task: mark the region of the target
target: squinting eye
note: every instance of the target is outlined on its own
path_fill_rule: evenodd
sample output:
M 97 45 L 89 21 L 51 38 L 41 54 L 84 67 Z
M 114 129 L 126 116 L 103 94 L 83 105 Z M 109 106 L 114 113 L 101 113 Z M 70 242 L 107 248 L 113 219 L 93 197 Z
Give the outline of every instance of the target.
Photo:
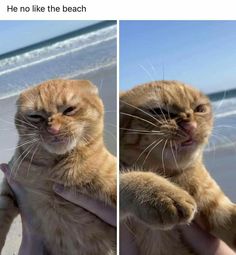
M 165 110 L 161 108 L 154 108 L 150 111 L 154 114 L 157 115 L 164 115 L 162 114 L 166 115 L 169 113 Z
M 162 117 L 163 117 L 163 115 L 166 117 L 174 118 L 178 115 L 177 114 L 170 112 L 169 112 L 162 108 L 156 107 L 158 108 L 155 108 L 151 109 L 150 113 L 154 115 L 156 115 Z
M 64 110 L 63 114 L 66 115 L 72 115 L 73 114 L 75 109 L 77 108 L 75 107 L 69 107 L 65 110 Z
M 44 120 L 44 118 L 40 115 L 36 114 L 32 114 L 27 116 L 30 120 L 37 122 Z
M 205 105 L 198 105 L 195 109 L 194 111 L 199 113 L 203 113 L 207 111 L 205 110 L 207 110 Z

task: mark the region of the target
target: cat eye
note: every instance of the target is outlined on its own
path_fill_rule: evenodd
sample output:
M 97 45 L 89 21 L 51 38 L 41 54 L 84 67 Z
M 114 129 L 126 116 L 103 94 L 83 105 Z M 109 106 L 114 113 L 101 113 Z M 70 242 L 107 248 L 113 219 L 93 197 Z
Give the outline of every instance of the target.
M 177 116 L 177 114 L 170 112 L 169 112 L 162 108 L 158 107 L 152 109 L 151 108 L 150 113 L 154 115 L 160 116 L 160 117 L 164 115 L 166 117 L 168 117 L 173 118 Z
M 71 107 L 73 106 L 66 108 L 63 112 L 64 115 L 71 115 L 75 113 L 76 107 Z
M 44 120 L 43 116 L 42 116 L 38 114 L 31 114 L 27 116 L 29 119 L 35 122 L 43 121 Z
M 203 113 L 207 111 L 207 109 L 205 105 L 198 105 L 195 109 L 194 111 L 198 113 Z

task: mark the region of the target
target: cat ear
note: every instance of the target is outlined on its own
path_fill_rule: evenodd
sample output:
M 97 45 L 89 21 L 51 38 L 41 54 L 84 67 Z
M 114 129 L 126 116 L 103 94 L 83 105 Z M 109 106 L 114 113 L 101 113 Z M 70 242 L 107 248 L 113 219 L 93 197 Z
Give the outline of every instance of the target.
M 97 86 L 94 85 L 91 81 L 87 80 L 74 80 L 76 81 L 72 81 L 75 82 L 79 87 L 80 85 L 80 88 L 87 92 L 98 95 L 99 93 Z

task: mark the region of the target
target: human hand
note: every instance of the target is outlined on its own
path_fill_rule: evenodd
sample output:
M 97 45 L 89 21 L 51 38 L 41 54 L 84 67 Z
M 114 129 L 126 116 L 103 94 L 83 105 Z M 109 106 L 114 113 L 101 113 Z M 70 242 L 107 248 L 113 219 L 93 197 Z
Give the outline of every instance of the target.
M 206 231 L 203 230 L 198 224 L 194 223 L 190 224 L 192 225 L 185 225 L 180 227 L 179 229 L 183 239 L 198 255 L 235 255 L 236 253 L 225 243 L 222 240 L 218 239 Z
M 20 249 L 19 255 L 46 255 L 47 253 L 43 243 L 43 238 L 36 231 L 34 219 L 32 219 L 32 214 L 27 204 L 27 200 L 25 199 L 27 194 L 25 188 L 19 183 L 11 176 L 10 169 L 7 164 L 1 164 L 0 167 L 4 173 L 10 186 L 16 197 L 17 203 L 20 210 L 22 221 L 23 232 L 22 241 Z M 56 184 L 53 187 L 56 194 L 73 203 L 85 209 L 89 212 L 94 214 L 108 224 L 116 228 L 116 209 L 106 204 L 101 201 L 96 200 L 90 197 L 75 191 L 74 189 L 64 188 L 62 185 Z
M 56 194 L 62 197 L 70 202 L 75 204 L 83 208 L 91 213 L 96 215 L 99 218 L 108 224 L 114 227 L 116 227 L 117 223 L 116 222 L 116 208 L 113 207 L 89 196 L 75 191 L 75 189 L 71 188 L 64 187 L 63 185 L 59 184 L 55 184 L 53 188 Z
M 121 222 L 120 225 L 120 255 L 139 255 L 138 247 L 137 246 L 135 240 L 134 234 L 132 232 L 124 222 Z
M 22 224 L 22 240 L 18 255 L 46 255 L 47 253 L 45 250 L 41 236 L 36 231 L 35 232 L 33 219 L 32 219 L 30 210 L 27 205 L 26 195 L 26 191 L 24 187 L 14 180 L 13 176 L 11 174 L 10 169 L 7 164 L 2 164 L 1 163 L 0 168 L 3 172 L 14 194 L 21 214 Z

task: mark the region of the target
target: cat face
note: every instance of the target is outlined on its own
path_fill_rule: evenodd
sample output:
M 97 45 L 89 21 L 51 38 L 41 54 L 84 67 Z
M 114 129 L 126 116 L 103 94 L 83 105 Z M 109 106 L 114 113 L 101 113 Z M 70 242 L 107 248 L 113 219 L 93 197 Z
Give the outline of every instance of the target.
M 135 163 L 140 166 L 150 166 L 155 165 L 162 169 L 185 167 L 201 152 L 204 145 L 207 141 L 212 129 L 213 119 L 211 105 L 209 99 L 196 89 L 182 83 L 173 81 L 164 81 L 160 82 L 154 82 L 138 86 L 131 90 L 121 95 L 121 160 L 127 161 L 126 157 L 130 159 L 129 165 Z
M 90 140 L 95 138 L 98 133 L 101 133 L 103 128 L 103 106 L 102 102 L 98 96 L 97 88 L 89 81 L 63 80 L 51 80 L 23 92 L 20 96 L 17 102 L 18 107 L 15 119 L 16 126 L 20 136 L 20 139 L 24 141 L 31 140 L 35 140 L 45 149 L 50 153 L 59 154 L 64 154 L 78 145 L 83 145 L 89 143 Z

